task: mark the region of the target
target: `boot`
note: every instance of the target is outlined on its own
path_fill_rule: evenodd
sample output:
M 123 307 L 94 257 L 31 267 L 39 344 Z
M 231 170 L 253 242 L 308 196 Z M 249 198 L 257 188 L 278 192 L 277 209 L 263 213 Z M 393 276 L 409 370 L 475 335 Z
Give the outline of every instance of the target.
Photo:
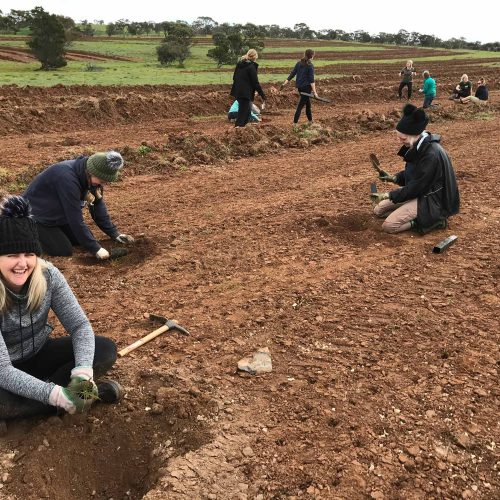
M 116 381 L 109 379 L 104 379 L 97 383 L 98 393 L 98 401 L 110 404 L 119 402 L 123 398 L 124 394 L 124 390 L 122 386 Z

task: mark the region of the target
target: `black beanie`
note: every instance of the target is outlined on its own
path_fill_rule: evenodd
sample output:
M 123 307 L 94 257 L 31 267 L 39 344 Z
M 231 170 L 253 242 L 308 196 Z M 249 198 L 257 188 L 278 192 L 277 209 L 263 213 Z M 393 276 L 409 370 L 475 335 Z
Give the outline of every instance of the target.
M 403 109 L 403 115 L 396 127 L 396 130 L 404 134 L 416 136 L 420 135 L 425 129 L 429 121 L 429 119 L 424 110 L 417 107 L 411 104 L 407 104 Z
M 41 246 L 39 240 L 38 233 L 35 221 L 31 216 L 31 209 L 28 201 L 20 196 L 5 197 L 0 206 L 0 255 L 23 253 L 34 253 L 39 256 L 41 253 Z

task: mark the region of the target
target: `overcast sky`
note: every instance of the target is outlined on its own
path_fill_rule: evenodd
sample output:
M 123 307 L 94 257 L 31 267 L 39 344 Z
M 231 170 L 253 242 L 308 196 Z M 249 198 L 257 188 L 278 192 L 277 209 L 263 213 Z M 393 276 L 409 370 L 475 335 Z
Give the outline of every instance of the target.
M 232 23 L 278 24 L 282 27 L 292 27 L 297 23 L 305 23 L 314 30 L 327 29 L 341 29 L 348 32 L 363 30 L 373 34 L 380 32 L 395 33 L 401 29 L 432 35 L 444 39 L 464 37 L 468 41 L 492 42 L 500 40 L 499 29 L 500 8 L 498 1 L 486 0 L 465 3 L 445 0 L 398 0 L 315 0 L 311 1 L 245 0 L 143 0 L 139 1 L 119 0 L 0 0 L 0 8 L 5 14 L 12 9 L 29 10 L 36 6 L 41 6 L 48 12 L 68 16 L 77 21 L 101 19 L 109 23 L 123 18 L 132 21 L 146 21 L 183 20 L 191 22 L 200 16 L 210 17 L 219 23 L 227 22 Z

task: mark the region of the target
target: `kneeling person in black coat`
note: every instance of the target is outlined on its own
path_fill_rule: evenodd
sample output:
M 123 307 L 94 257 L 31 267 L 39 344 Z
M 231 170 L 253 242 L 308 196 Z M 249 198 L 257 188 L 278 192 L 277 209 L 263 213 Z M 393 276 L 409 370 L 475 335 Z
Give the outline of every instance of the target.
M 379 176 L 380 180 L 397 184 L 402 187 L 383 193 L 372 193 L 371 197 L 377 204 L 373 211 L 377 216 L 386 218 L 382 226 L 383 230 L 389 233 L 399 233 L 413 228 L 425 233 L 437 228 L 446 228 L 448 217 L 459 212 L 460 200 L 455 174 L 450 158 L 440 144 L 440 136 L 431 134 L 425 130 L 429 120 L 424 110 L 407 103 L 403 110 L 403 116 L 396 127 L 396 134 L 402 146 L 398 154 L 406 161 L 405 169 L 393 176 L 385 173 Z
M 120 233 L 110 218 L 103 197 L 103 187 L 106 183 L 116 181 L 120 170 L 123 166 L 123 158 L 118 152 L 110 151 L 104 153 L 97 153 L 88 157 L 84 156 L 60 162 L 49 167 L 34 178 L 22 196 L 31 203 L 33 217 L 37 224 L 38 232 L 43 252 L 51 256 L 72 256 L 73 246 L 80 245 L 101 260 L 109 258 L 109 252 L 100 245 L 84 221 L 82 208 L 87 205 L 91 216 L 100 229 L 111 238 L 121 243 L 132 243 L 134 240 L 132 236 Z

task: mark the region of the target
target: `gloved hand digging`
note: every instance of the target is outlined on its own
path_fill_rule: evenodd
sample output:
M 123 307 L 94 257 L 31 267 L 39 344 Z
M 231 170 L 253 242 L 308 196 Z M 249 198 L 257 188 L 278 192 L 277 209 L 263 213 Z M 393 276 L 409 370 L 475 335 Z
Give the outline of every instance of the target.
M 379 175 L 379 179 L 383 182 L 389 182 L 396 183 L 396 176 L 391 175 L 384 171 L 382 171 Z
M 116 237 L 116 241 L 123 244 L 130 244 L 134 242 L 135 241 L 133 237 L 129 235 L 125 234 L 120 234 Z
M 379 203 L 383 200 L 389 199 L 389 193 L 385 192 L 386 193 L 380 193 L 376 192 L 378 193 L 372 193 L 371 192 L 370 197 L 372 201 L 378 204 Z
M 67 388 L 56 385 L 51 392 L 49 398 L 49 403 L 54 406 L 62 408 L 70 414 L 82 413 L 90 408 L 92 404 L 98 397 L 97 387 L 92 380 L 78 380 L 78 377 L 74 377 L 71 381 Z
M 95 255 L 98 260 L 104 260 L 108 259 L 110 255 L 108 251 L 105 249 L 101 247 L 96 253 Z

